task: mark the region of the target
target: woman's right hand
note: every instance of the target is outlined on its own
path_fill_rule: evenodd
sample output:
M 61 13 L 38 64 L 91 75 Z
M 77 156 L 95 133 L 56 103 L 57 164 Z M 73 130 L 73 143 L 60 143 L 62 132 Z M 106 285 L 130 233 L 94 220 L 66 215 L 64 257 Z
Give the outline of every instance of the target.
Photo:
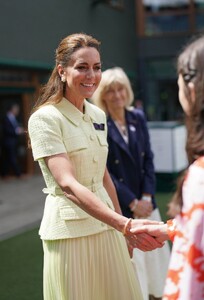
M 167 224 L 162 223 L 158 224 L 155 223 L 155 224 L 144 222 L 144 223 L 142 226 L 138 227 L 138 225 L 134 227 L 132 225 L 130 231 L 130 232 L 137 235 L 135 236 L 137 236 L 140 234 L 145 233 L 153 237 L 155 240 L 156 241 L 160 243 L 164 243 L 165 241 L 169 239 L 168 230 Z

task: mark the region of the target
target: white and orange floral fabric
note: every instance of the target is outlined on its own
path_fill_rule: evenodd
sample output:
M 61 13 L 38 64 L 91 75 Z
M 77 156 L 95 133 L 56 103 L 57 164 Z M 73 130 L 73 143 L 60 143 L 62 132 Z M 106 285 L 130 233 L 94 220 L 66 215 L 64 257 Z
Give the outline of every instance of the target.
M 173 241 L 173 245 L 171 257 L 164 293 L 163 300 L 204 300 L 204 157 L 200 157 L 190 166 L 183 185 L 183 205 L 181 214 L 178 216 L 168 224 L 169 228 L 170 236 Z

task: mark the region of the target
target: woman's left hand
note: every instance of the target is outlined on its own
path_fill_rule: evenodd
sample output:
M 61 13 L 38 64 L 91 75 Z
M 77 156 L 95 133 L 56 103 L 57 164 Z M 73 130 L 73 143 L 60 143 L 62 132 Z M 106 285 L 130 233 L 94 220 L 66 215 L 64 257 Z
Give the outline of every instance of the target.
M 153 206 L 151 202 L 144 200 L 139 200 L 137 204 L 133 213 L 134 217 L 137 218 L 146 218 L 150 216 L 153 210 Z

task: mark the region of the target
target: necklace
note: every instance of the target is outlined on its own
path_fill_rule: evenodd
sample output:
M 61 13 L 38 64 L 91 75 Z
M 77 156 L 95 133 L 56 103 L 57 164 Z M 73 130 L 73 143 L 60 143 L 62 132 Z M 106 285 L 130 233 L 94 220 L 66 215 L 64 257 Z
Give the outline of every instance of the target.
M 123 125 L 119 123 L 116 121 L 115 122 L 115 123 L 119 131 L 126 143 L 128 143 L 128 139 L 129 141 L 128 137 L 128 133 L 127 126 L 125 125 Z

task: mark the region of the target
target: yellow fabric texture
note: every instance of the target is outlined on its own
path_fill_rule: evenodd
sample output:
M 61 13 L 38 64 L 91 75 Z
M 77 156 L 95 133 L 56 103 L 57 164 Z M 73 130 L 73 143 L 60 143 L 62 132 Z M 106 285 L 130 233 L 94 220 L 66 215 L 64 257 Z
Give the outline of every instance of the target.
M 79 238 L 71 239 L 48 241 L 43 241 L 45 257 L 44 264 L 44 300 L 122 300 L 126 299 L 131 300 L 143 300 L 140 287 L 139 282 L 133 269 L 131 263 L 124 238 L 121 233 L 112 230 L 103 232 L 99 234 Z
M 64 196 L 62 191 L 55 181 L 44 161 L 43 157 L 67 152 L 76 172 L 76 179 L 94 193 L 110 208 L 114 209 L 112 202 L 102 184 L 106 163 L 108 148 L 106 137 L 107 136 L 106 115 L 98 108 L 85 100 L 85 114 L 81 112 L 67 100 L 63 98 L 59 104 L 43 106 L 30 117 L 28 125 L 34 159 L 38 161 L 46 184 L 44 191 L 47 195 L 43 217 L 40 228 L 40 235 L 43 240 L 44 256 L 44 300 L 143 300 L 139 283 L 134 272 L 123 235 L 112 228 L 89 215 Z M 105 130 L 95 129 L 93 123 L 105 124 Z
M 28 126 L 34 160 L 38 160 L 46 185 L 44 192 L 49 194 L 46 199 L 44 213 L 40 228 L 41 239 L 48 240 L 79 237 L 97 233 L 111 228 L 107 225 L 95 219 L 75 205 L 72 201 L 66 198 L 47 167 L 44 161 L 43 157 L 61 153 L 68 153 L 70 159 L 76 171 L 76 177 L 79 182 L 88 188 L 94 193 L 108 206 L 114 210 L 112 202 L 102 184 L 108 149 L 106 138 L 107 134 L 106 119 L 105 114 L 100 109 L 85 100 L 85 113 L 83 114 L 74 106 L 70 102 L 63 98 L 59 104 L 53 105 L 47 105 L 41 108 L 34 113 L 29 120 Z M 93 123 L 105 124 L 105 130 L 95 130 Z

